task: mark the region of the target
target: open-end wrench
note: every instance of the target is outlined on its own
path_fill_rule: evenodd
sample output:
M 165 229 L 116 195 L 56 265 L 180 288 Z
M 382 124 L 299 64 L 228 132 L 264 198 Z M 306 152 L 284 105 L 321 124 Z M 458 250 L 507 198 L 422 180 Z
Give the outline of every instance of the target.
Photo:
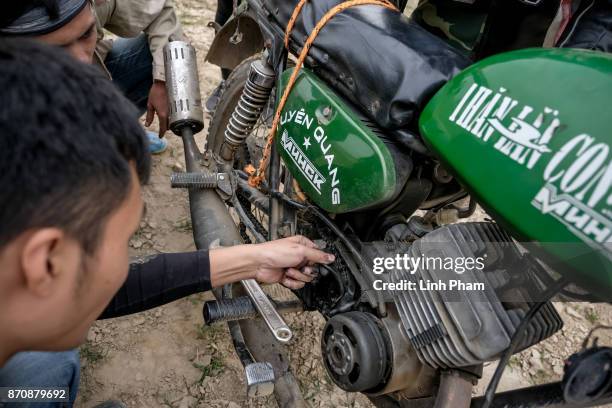
M 291 330 L 261 287 L 254 279 L 249 279 L 241 281 L 241 282 L 247 293 L 253 302 L 253 303 L 276 339 L 280 342 L 286 343 L 290 341 L 293 335 Z

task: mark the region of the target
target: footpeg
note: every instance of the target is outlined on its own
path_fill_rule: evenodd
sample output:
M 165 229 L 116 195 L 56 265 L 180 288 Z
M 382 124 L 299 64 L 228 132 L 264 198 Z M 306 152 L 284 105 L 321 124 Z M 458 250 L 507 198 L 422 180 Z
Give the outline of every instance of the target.
M 208 301 L 204 303 L 203 310 L 204 321 L 206 325 L 211 325 L 219 322 L 223 322 L 248 319 L 254 318 L 258 316 L 258 312 L 251 299 L 247 296 L 243 296 L 237 298 Z M 303 311 L 304 307 L 301 301 L 285 301 L 283 302 L 273 302 L 278 312 L 282 313 Z
M 205 324 L 210 325 L 218 322 L 239 320 L 251 318 L 257 315 L 257 311 L 250 298 L 245 296 L 241 297 L 221 300 L 217 301 L 215 300 L 205 302 L 203 308 L 203 315 Z
M 226 173 L 216 173 L 208 172 L 192 173 L 186 172 L 188 173 L 173 173 L 170 179 L 172 188 L 208 189 L 217 189 L 225 195 L 231 196 L 232 190 L 231 181 L 229 175 Z
M 273 368 L 271 364 L 267 362 L 254 362 L 245 366 L 245 376 L 247 387 L 247 398 L 251 398 L 270 395 L 274 390 L 275 377 Z

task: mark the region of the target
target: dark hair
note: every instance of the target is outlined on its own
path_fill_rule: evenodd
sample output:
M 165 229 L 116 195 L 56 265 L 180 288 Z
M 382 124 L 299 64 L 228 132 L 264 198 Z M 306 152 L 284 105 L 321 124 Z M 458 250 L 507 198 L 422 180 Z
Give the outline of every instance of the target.
M 150 169 L 150 159 L 143 128 L 139 123 L 135 109 L 119 92 L 97 67 L 85 65 L 73 59 L 61 49 L 28 40 L 0 38 L 0 248 L 26 230 L 34 228 L 58 227 L 80 242 L 84 250 L 89 254 L 94 253 L 108 217 L 126 199 L 131 183 L 129 163 L 134 161 L 141 184 L 148 180 Z

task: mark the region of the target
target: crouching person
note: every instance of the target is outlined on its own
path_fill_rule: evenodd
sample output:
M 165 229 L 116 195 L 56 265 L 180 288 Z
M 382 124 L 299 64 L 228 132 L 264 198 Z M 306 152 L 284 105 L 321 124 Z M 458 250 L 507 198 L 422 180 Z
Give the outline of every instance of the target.
M 265 283 L 280 283 L 295 290 L 313 279 L 313 263 L 332 263 L 333 256 L 320 251 L 307 238 L 295 237 L 265 243 L 175 254 L 161 254 L 146 262 L 128 264 L 128 241 L 139 226 L 143 208 L 141 186 L 149 177 L 150 159 L 145 132 L 139 124 L 134 106 L 94 67 L 80 63 L 61 50 L 31 41 L 0 38 L 0 387 L 70 387 L 70 400 L 74 401 L 78 384 L 78 359 L 75 353 L 18 353 L 29 350 L 60 351 L 72 349 L 83 342 L 92 323 L 98 318 L 120 316 L 149 309 L 191 294 L 251 277 Z

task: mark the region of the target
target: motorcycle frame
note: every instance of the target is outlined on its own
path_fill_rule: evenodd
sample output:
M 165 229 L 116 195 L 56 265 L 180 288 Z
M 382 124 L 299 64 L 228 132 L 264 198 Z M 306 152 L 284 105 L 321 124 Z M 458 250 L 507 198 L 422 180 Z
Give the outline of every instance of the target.
M 261 0 L 247 0 L 241 2 L 228 23 L 218 31 L 206 59 L 210 62 L 225 68 L 233 68 L 241 61 L 253 55 L 252 49 L 266 49 L 267 63 L 273 67 L 276 75 L 276 83 L 280 83 L 280 76 L 286 67 L 288 55 L 284 45 L 284 33 L 281 28 L 269 23 L 269 17 L 274 13 L 266 9 Z M 239 188 L 250 196 L 250 201 L 260 206 L 268 199 L 268 237 L 258 237 L 258 242 L 265 238 L 269 241 L 296 233 L 285 228 L 295 222 L 295 208 L 287 204 L 279 192 L 281 168 L 281 158 L 274 142 L 271 149 L 267 175 L 268 189 L 267 195 L 249 185 L 237 175 L 237 182 L 233 183 L 233 196 Z M 612 390 L 596 400 L 578 404 L 565 402 L 563 395 L 563 382 L 553 382 L 535 386 L 521 388 L 495 394 L 491 407 L 518 408 L 533 408 L 542 406 L 560 408 L 583 408 L 612 403 Z M 397 401 L 390 396 L 369 397 L 378 407 L 391 408 L 417 408 L 438 407 L 444 398 L 451 399 L 453 392 L 453 385 L 445 387 L 441 385 L 437 394 L 432 397 Z M 277 349 L 271 342 L 258 346 L 259 353 L 249 351 L 254 347 L 242 336 L 242 331 L 237 322 L 228 322 L 233 343 L 237 354 L 242 361 L 252 359 L 252 354 L 259 354 L 268 347 L 268 355 L 272 355 Z M 248 19 L 259 27 L 260 33 L 242 37 L 247 43 L 227 53 L 228 32 L 238 30 L 240 26 L 238 19 Z M 274 389 L 280 407 L 294 407 L 297 401 L 303 401 L 294 379 L 282 377 L 280 381 L 290 384 L 283 384 L 282 390 Z M 194 142 L 183 136 L 188 171 L 197 171 L 195 165 L 189 166 L 200 156 L 204 162 L 210 162 L 210 155 L 202 156 Z M 198 243 L 204 231 L 197 221 L 197 208 L 201 207 L 202 201 L 190 193 L 190 200 L 192 207 L 193 232 L 197 247 L 202 248 Z M 471 408 L 480 408 L 484 403 L 484 396 L 471 399 Z M 253 225 L 251 221 L 245 214 L 238 210 L 238 217 L 246 226 Z M 227 286 L 223 291 L 215 291 L 215 296 L 219 299 L 225 298 L 229 289 Z M 286 361 L 279 365 L 275 365 L 275 372 L 281 366 L 288 373 Z M 294 53 L 298 51 L 292 44 L 290 51 Z M 266 330 L 265 325 L 259 325 L 259 330 Z M 227 55 L 232 55 L 231 59 L 226 58 Z M 278 349 L 278 355 L 283 353 Z M 306 63 L 310 62 L 307 56 Z

